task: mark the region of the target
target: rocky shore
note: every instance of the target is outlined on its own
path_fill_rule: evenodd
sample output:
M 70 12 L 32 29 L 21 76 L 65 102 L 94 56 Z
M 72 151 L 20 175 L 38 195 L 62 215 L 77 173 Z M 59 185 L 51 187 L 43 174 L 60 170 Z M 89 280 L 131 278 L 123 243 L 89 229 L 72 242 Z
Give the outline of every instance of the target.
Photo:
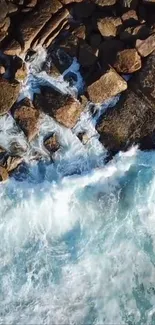
M 75 126 L 86 106 L 90 103 L 97 109 L 101 105 L 111 98 L 122 93 L 118 102 L 115 107 L 109 108 L 102 114 L 97 122 L 96 129 L 99 134 L 99 139 L 112 155 L 119 151 L 128 149 L 132 145 L 137 143 L 142 150 L 155 149 L 155 143 L 155 50 L 155 0 L 149 0 L 54 0 L 0 0 L 0 118 L 5 114 L 11 114 L 20 130 L 24 133 L 28 144 L 39 135 L 39 122 L 42 114 L 49 115 L 57 122 L 67 128 L 71 129 Z M 39 45 L 46 49 L 48 61 L 43 62 L 42 69 L 50 76 L 56 79 L 63 75 L 64 71 L 69 68 L 75 57 L 80 65 L 80 73 L 84 82 L 83 89 L 76 98 L 71 94 L 65 94 L 49 85 L 42 85 L 39 92 L 34 94 L 33 99 L 27 98 L 18 100 L 23 81 L 27 76 L 26 62 L 33 60 Z M 24 150 L 14 143 L 9 151 L 6 147 L 0 147 L 0 179 L 4 180 L 23 162 Z M 44 144 L 51 157 L 54 152 L 60 148 L 56 133 L 54 133 L 45 137 Z M 73 73 L 64 76 L 69 84 L 74 84 L 77 76 Z M 86 134 L 79 134 L 79 139 L 85 144 Z

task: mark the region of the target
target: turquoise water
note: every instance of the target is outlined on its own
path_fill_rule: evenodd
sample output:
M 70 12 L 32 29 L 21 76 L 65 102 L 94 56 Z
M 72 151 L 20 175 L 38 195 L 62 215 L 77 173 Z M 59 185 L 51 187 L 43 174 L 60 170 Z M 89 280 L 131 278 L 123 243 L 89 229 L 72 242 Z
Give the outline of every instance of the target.
M 132 325 L 155 324 L 155 181 L 155 152 L 141 152 L 133 147 L 128 153 L 118 155 L 107 165 L 69 176 L 64 176 L 63 172 L 53 180 L 55 172 L 51 166 L 44 165 L 44 177 L 39 176 L 43 169 L 31 167 L 27 178 L 22 181 L 12 178 L 5 184 L 0 184 L 0 200 L 1 204 L 0 223 L 0 324 L 96 324 L 128 324 Z

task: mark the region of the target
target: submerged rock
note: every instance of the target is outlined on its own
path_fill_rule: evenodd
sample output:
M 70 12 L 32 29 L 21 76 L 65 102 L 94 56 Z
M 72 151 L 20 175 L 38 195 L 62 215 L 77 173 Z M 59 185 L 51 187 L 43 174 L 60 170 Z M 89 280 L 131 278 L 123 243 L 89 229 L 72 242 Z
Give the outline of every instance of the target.
M 99 79 L 90 85 L 88 86 L 87 91 L 88 96 L 90 101 L 94 103 L 103 103 L 108 99 L 118 94 L 127 89 L 127 84 L 125 80 L 112 68 L 108 68 L 110 69 L 104 73 Z
M 20 88 L 20 85 L 16 80 L 12 82 L 7 81 L 9 80 L 3 79 L 0 75 L 0 115 L 7 113 L 11 108 L 16 101 L 18 97 Z
M 40 112 L 32 105 L 31 101 L 27 98 L 25 98 L 14 106 L 12 110 L 12 112 L 13 116 L 16 121 L 16 122 L 23 131 L 27 137 L 28 139 L 28 141 L 32 141 L 37 134 L 39 129 L 39 122 Z
M 82 111 L 82 107 L 79 101 L 73 98 L 71 95 L 62 93 L 55 89 L 51 87 L 47 86 L 42 86 L 41 89 L 41 94 L 35 94 L 34 99 L 34 106 L 52 117 L 58 122 L 63 125 L 69 128 L 75 127 L 74 126 L 79 118 Z
M 53 133 L 53 134 L 48 137 L 46 137 L 46 139 L 44 141 L 44 145 L 46 148 L 51 154 L 57 151 L 60 147 L 60 145 L 58 141 L 57 135 Z

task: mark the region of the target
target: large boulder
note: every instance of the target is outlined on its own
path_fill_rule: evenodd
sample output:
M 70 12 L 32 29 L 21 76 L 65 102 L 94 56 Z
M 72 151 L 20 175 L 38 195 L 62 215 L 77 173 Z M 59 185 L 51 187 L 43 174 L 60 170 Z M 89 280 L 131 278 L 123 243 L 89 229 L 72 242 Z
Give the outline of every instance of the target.
M 128 148 L 131 144 L 140 144 L 144 150 L 145 149 L 155 148 L 154 136 L 155 126 L 155 107 L 152 107 L 146 103 L 143 99 L 138 97 L 135 93 L 130 90 L 128 90 L 122 97 L 118 104 L 113 109 L 109 109 L 102 117 L 97 126 L 97 130 L 100 135 L 100 140 L 112 153 L 116 153 L 120 150 L 124 150 Z
M 34 107 L 31 102 L 28 98 L 25 98 L 18 103 L 13 106 L 12 112 L 13 116 L 16 121 L 16 122 L 23 131 L 27 137 L 29 142 L 30 141 L 33 140 L 37 134 L 39 129 L 39 122 L 40 112 L 35 108 Z
M 88 86 L 87 91 L 88 96 L 90 101 L 94 103 L 104 103 L 105 101 L 127 89 L 127 84 L 125 80 L 112 68 L 109 68 L 100 78 Z
M 4 80 L 1 76 L 0 78 L 0 115 L 7 113 L 16 101 L 18 97 L 20 88 L 20 84 L 16 81 L 10 82 L 5 79 Z
M 62 93 L 55 89 L 51 87 L 47 86 L 42 86 L 41 89 L 41 93 L 39 94 L 35 94 L 34 99 L 34 106 L 52 117 L 59 123 L 69 128 L 70 128 L 74 127 L 76 123 L 79 118 L 82 111 L 82 107 L 79 101 L 73 98 L 71 95 Z

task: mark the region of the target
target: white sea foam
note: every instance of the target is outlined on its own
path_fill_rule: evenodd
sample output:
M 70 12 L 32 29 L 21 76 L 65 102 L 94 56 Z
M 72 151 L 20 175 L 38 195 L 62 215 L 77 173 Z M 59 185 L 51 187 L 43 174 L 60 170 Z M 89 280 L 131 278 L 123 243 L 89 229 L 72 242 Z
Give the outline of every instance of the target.
M 29 162 L 29 171 L 22 181 L 20 177 L 10 178 L 8 182 L 0 184 L 0 324 L 29 324 L 34 325 L 69 324 L 82 325 L 86 324 L 95 325 L 106 324 L 149 325 L 155 324 L 155 283 L 155 171 L 155 152 L 140 152 L 137 147 L 132 147 L 127 153 L 120 153 L 106 165 L 104 165 L 105 150 L 100 144 L 95 128 L 96 118 L 106 106 L 99 108 L 93 119 L 88 106 L 76 126 L 72 131 L 60 126 L 51 117 L 43 116 L 40 122 L 40 135 L 38 139 L 28 146 L 28 152 L 25 158 L 28 163 L 31 159 L 35 150 L 49 157 L 43 145 L 44 136 L 51 132 L 56 132 L 59 138 L 61 148 L 54 157 L 54 164 Z M 9 149 L 11 142 L 18 141 L 22 146 L 27 145 L 23 132 L 18 130 L 11 116 L 7 115 L 0 119 L 0 144 Z M 32 97 L 39 84 L 47 81 L 38 67 L 46 57 L 46 52 L 41 53 L 33 67 L 29 66 L 30 73 L 23 86 L 21 97 L 27 94 Z M 76 133 L 86 131 L 89 138 L 88 144 L 84 147 L 77 137 Z M 62 81 L 63 91 L 68 91 L 68 85 Z M 52 83 L 59 88 L 57 81 L 52 79 Z M 75 66 L 78 72 L 78 63 L 74 62 Z

